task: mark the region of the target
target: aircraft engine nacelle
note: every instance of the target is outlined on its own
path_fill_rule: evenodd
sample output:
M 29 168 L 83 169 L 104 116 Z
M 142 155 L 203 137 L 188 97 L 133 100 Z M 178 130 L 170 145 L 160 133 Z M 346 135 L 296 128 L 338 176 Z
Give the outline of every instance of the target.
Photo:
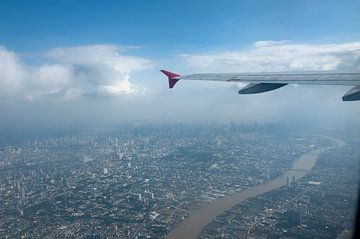
M 360 100 L 360 86 L 356 86 L 354 87 L 347 92 L 342 98 L 343 101 L 353 101 Z
M 277 89 L 286 85 L 288 84 L 280 83 L 250 83 L 243 88 L 239 90 L 239 94 L 252 94 L 261 93 Z

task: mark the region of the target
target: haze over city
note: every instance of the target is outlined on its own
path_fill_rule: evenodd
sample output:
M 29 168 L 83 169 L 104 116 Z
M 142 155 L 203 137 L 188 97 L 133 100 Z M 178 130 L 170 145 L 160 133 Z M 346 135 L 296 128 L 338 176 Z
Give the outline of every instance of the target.
M 1 1 L 0 6 L 0 99 L 0 128 L 70 127 L 74 126 L 95 127 L 113 127 L 123 123 L 167 122 L 227 122 L 231 121 L 248 122 L 299 122 L 341 127 L 358 125 L 360 114 L 359 102 L 341 102 L 341 96 L 350 88 L 343 86 L 287 86 L 276 91 L 258 95 L 238 95 L 237 91 L 242 85 L 234 83 L 194 82 L 179 82 L 176 89 L 168 90 L 166 78 L 158 71 L 164 68 L 182 74 L 205 72 L 244 72 L 322 70 L 360 70 L 360 36 L 359 3 L 355 1 L 338 2 L 334 1 L 279 1 L 275 2 L 257 1 L 241 2 L 231 1 L 221 4 L 216 1 L 199 2 L 183 1 L 178 3 L 163 1 L 134 3 L 130 1 L 104 3 L 63 1 L 50 3 L 41 1 L 30 4 L 19 1 Z

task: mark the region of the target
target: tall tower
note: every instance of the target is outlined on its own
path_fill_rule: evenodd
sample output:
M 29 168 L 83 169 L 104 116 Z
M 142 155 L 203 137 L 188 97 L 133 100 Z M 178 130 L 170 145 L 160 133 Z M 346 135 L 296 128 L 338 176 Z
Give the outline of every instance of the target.
M 288 191 L 290 187 L 290 178 L 288 175 L 286 178 L 286 185 Z

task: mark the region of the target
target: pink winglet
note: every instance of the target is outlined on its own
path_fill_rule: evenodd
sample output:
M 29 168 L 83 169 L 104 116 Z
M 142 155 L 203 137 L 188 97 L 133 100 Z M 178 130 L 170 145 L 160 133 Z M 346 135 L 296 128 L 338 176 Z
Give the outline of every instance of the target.
M 178 81 L 180 80 L 178 79 L 173 79 L 176 77 L 181 76 L 179 75 L 165 70 L 162 70 L 160 71 L 164 74 L 168 77 L 169 87 L 170 89 L 174 87 L 174 86 L 177 82 Z

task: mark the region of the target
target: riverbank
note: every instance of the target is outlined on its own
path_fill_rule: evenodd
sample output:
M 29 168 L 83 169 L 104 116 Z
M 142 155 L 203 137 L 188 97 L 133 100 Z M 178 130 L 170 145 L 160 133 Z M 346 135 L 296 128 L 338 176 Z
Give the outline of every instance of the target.
M 184 238 L 191 239 L 196 239 L 199 235 L 204 227 L 214 220 L 218 215 L 240 203 L 248 199 L 270 191 L 280 187 L 286 185 L 286 179 L 295 177 L 295 181 L 303 177 L 312 169 L 320 155 L 321 154 L 336 146 L 329 146 L 313 150 L 301 156 L 295 160 L 292 167 L 277 178 L 260 185 L 253 187 L 241 192 L 219 199 L 204 206 L 195 212 L 189 217 L 184 220 L 165 237 L 167 239 L 180 239 Z M 335 139 L 334 140 L 337 146 L 341 146 L 345 144 L 343 141 Z

